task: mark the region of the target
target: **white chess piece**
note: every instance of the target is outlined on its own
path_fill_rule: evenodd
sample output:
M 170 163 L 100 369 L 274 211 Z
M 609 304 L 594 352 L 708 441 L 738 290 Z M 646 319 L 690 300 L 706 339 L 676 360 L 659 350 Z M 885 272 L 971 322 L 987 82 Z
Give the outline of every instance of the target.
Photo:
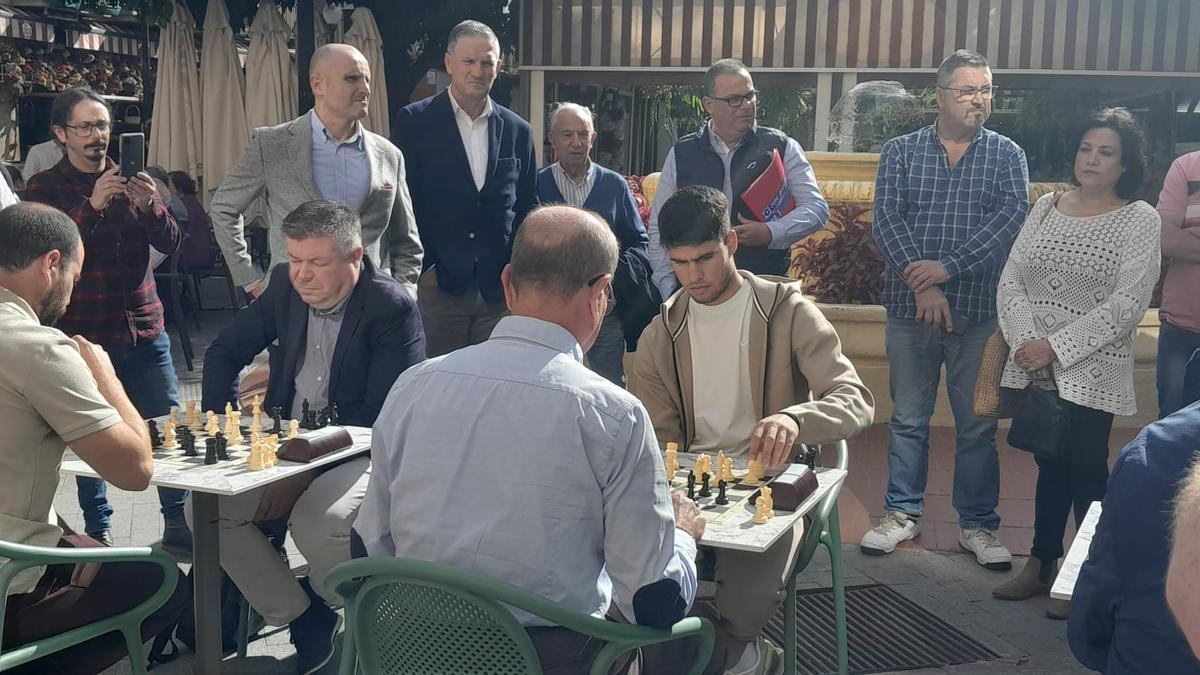
M 758 498 L 756 501 L 756 511 L 752 521 L 755 524 L 764 524 L 774 516 L 773 511 L 773 500 L 771 488 L 764 486 L 760 489 Z

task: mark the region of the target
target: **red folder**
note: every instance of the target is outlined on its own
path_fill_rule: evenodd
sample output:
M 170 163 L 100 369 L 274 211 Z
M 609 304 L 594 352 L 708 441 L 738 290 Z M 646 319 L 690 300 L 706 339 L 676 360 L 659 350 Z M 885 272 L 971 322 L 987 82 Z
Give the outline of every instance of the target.
M 762 222 L 768 222 L 777 220 L 795 208 L 795 202 L 788 188 L 786 174 L 781 156 L 778 150 L 773 150 L 773 157 L 769 167 L 741 194 L 741 199 L 751 210 L 756 218 Z

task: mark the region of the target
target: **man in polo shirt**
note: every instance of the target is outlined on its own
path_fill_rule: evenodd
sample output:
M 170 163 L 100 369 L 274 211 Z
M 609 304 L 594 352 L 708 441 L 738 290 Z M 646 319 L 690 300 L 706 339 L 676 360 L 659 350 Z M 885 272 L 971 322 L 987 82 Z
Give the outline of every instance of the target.
M 1200 347 L 1200 294 L 1194 292 L 1200 282 L 1200 226 L 1200 184 L 1200 151 L 1179 156 L 1172 164 L 1166 176 L 1157 203 L 1162 222 L 1161 250 L 1164 261 L 1169 263 L 1163 284 L 1157 357 L 1157 385 L 1159 418 L 1165 418 L 1190 403 L 1184 392 L 1184 377 L 1189 360 Z
M 145 490 L 154 469 L 148 430 L 124 390 L 105 351 L 81 336 L 70 338 L 52 326 L 65 312 L 84 262 L 83 244 L 75 223 L 61 211 L 39 204 L 20 204 L 0 211 L 0 312 L 0 429 L 0 472 L 6 483 L 0 494 L 0 540 L 26 545 L 71 547 L 99 545 L 86 537 L 67 533 L 57 525 L 52 506 L 59 479 L 58 470 L 67 444 L 106 480 L 125 490 Z M 22 571 L 8 590 L 2 651 L 129 610 L 153 595 L 163 580 L 162 568 L 150 563 L 102 563 L 87 584 L 73 581 L 81 571 L 68 564 Z M 35 672 L 100 672 L 125 656 L 125 641 L 115 632 L 36 660 L 28 667 Z M 182 583 L 168 602 L 142 624 L 143 639 L 157 633 L 178 617 L 188 593 Z

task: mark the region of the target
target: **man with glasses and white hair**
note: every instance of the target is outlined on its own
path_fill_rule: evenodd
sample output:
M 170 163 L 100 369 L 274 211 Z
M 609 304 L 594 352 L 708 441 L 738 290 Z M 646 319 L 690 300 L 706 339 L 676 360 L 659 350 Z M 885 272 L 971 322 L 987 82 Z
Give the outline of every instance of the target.
M 560 103 L 550 113 L 548 138 L 555 153 L 556 162 L 540 170 L 537 177 L 538 200 L 544 204 L 564 203 L 598 213 L 609 225 L 620 243 L 620 255 L 613 281 L 615 310 L 607 315 L 594 345 L 587 353 L 588 364 L 598 373 L 619 386 L 625 386 L 623 360 L 627 346 L 631 351 L 636 349 L 638 337 L 658 310 L 661 299 L 650 278 L 651 272 L 648 254 L 648 238 L 628 182 L 619 174 L 592 162 L 589 155 L 596 136 L 591 111 L 577 103 Z
M 822 227 L 828 218 L 829 208 L 817 185 L 815 175 L 798 142 L 781 131 L 756 124 L 758 92 L 744 63 L 731 58 L 712 63 L 706 74 L 706 94 L 701 101 L 711 120 L 700 130 L 680 138 L 667 155 L 653 202 L 649 224 L 650 256 L 654 271 L 654 281 L 665 300 L 680 287 L 658 233 L 658 217 L 662 207 L 679 188 L 701 184 L 724 192 L 729 208 L 729 218 L 740 243 L 735 258 L 737 267 L 753 273 L 786 276 L 791 245 Z
M 929 426 L 943 363 L 947 374 L 947 390 L 955 422 L 955 469 L 953 504 L 959 515 L 960 545 L 989 570 L 1011 569 L 1011 554 L 994 536 L 998 527 L 999 465 L 995 440 L 996 422 L 973 415 L 973 393 L 986 342 L 997 329 L 996 288 L 1009 251 L 1028 211 L 1028 173 L 1024 152 L 1011 139 L 985 128 L 995 90 L 988 62 L 982 55 L 964 48 L 945 58 L 937 73 L 937 118 L 934 124 L 886 142 L 880 158 L 875 196 L 873 235 L 882 252 L 886 267 L 883 302 L 887 310 L 886 348 L 890 364 L 893 408 L 889 428 L 889 482 L 885 497 L 886 514 L 880 524 L 861 539 L 861 550 L 870 555 L 890 554 L 899 543 L 917 536 L 927 478 Z

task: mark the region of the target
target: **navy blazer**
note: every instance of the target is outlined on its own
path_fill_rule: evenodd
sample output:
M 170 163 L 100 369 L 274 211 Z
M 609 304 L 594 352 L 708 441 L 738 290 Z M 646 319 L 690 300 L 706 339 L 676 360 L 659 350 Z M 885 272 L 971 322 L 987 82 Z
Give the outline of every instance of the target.
M 394 382 L 401 372 L 425 358 L 425 339 L 421 320 L 415 301 L 402 285 L 364 257 L 361 275 L 348 301 L 335 347 L 329 381 L 329 399 L 338 404 L 341 424 L 372 427 Z M 310 309 L 291 285 L 288 264 L 277 266 L 264 293 L 219 334 L 204 354 L 202 410 L 221 411 L 229 401 L 237 408 L 240 371 L 278 338 L 279 346 L 271 350 L 269 382 L 263 410 L 281 406 L 285 417 L 290 416 L 295 394 L 295 381 L 306 346 Z
M 499 276 L 510 257 L 512 236 L 536 202 L 536 159 L 531 127 L 516 114 L 493 101 L 488 123 L 489 138 L 488 159 L 483 188 L 477 190 L 447 90 L 439 94 L 405 106 L 396 115 L 392 125 L 392 141 L 402 150 L 406 163 L 406 174 L 421 241 L 425 249 L 423 269 L 435 268 L 439 287 L 449 294 L 461 294 L 476 286 L 488 302 L 504 302 Z

